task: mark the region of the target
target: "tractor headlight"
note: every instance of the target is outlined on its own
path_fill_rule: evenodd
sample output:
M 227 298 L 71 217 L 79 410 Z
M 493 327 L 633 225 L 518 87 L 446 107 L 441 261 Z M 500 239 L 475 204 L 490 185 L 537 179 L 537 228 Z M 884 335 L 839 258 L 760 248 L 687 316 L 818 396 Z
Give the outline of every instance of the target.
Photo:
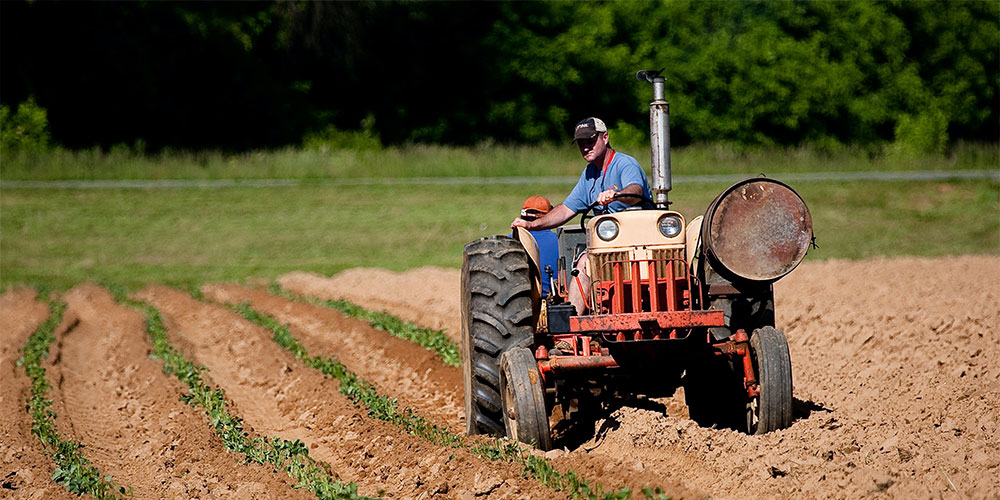
M 596 232 L 600 239 L 604 241 L 609 241 L 615 238 L 619 233 L 619 226 L 616 220 L 612 218 L 605 218 L 597 223 Z
M 658 220 L 658 228 L 662 235 L 668 238 L 673 238 L 680 234 L 682 227 L 682 221 L 677 215 L 665 215 Z

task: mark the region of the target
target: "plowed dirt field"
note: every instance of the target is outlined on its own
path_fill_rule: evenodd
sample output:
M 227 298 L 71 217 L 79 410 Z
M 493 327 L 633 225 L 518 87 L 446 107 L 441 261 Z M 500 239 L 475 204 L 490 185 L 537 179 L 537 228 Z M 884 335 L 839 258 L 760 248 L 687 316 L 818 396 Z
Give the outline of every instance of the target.
M 795 421 L 790 428 L 761 436 L 699 427 L 688 419 L 682 388 L 670 397 L 614 401 L 582 431 L 559 438 L 545 456 L 559 472 L 573 471 L 607 489 L 629 487 L 639 499 L 642 486 L 657 486 L 676 498 L 867 498 L 1000 499 L 1000 273 L 1000 256 L 807 262 L 776 285 L 777 322 L 789 338 L 794 377 Z M 250 286 L 214 283 L 201 288 L 202 300 L 179 290 L 153 285 L 131 295 L 161 311 L 171 344 L 188 359 L 205 368 L 207 382 L 224 390 L 230 409 L 250 434 L 300 440 L 343 481 L 356 483 L 361 494 L 389 498 L 566 498 L 523 472 L 521 465 L 483 459 L 466 448 L 433 444 L 372 416 L 339 391 L 340 382 L 305 364 L 272 340 L 272 333 L 223 304 L 245 303 L 283 323 L 310 355 L 335 358 L 377 390 L 432 423 L 459 434 L 463 428 L 461 371 L 422 347 L 329 308 L 293 300 Z M 80 443 L 93 465 L 141 498 L 312 498 L 285 474 L 227 451 L 202 412 L 180 400 L 187 388 L 150 356 L 152 349 L 142 313 L 120 304 L 103 288 L 85 283 L 59 296 L 69 305 L 45 363 L 58 428 L 63 437 Z M 27 338 L 49 315 L 45 300 L 22 288 L 0 295 L 0 498 L 73 498 L 50 479 L 56 466 L 31 431 L 32 420 L 24 406 L 32 382 L 15 363 Z M 285 290 L 308 297 L 348 300 L 368 309 L 385 311 L 428 328 L 441 329 L 457 343 L 459 332 L 459 271 L 451 269 L 423 268 L 401 273 L 359 268 L 330 277 L 294 272 L 277 280 Z

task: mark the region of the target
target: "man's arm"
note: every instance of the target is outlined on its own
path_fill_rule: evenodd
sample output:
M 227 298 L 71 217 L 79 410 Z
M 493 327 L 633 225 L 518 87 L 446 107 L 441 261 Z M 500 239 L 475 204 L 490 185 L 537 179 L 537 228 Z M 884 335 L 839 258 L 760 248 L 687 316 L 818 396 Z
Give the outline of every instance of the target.
M 602 205 L 606 205 L 612 201 L 618 201 L 628 205 L 634 205 L 642 201 L 642 198 L 633 196 L 628 196 L 617 199 L 613 199 L 616 194 L 631 194 L 640 196 L 644 196 L 642 186 L 638 184 L 631 184 L 620 190 L 609 189 L 600 193 L 597 199 L 598 203 Z
M 560 204 L 538 219 L 530 221 L 518 217 L 511 223 L 511 227 L 522 227 L 529 230 L 542 230 L 551 229 L 560 226 L 575 216 L 575 212 L 563 204 Z

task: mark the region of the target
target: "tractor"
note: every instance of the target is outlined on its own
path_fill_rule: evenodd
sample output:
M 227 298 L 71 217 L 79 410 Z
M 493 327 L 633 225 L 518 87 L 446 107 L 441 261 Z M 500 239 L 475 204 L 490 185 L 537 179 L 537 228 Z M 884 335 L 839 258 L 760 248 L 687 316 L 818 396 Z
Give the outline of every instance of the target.
M 802 198 L 790 186 L 766 177 L 748 178 L 732 185 L 717 196 L 704 213 L 690 220 L 668 207 L 671 184 L 669 113 L 662 70 L 643 70 L 635 78 L 653 85 L 653 100 L 650 104 L 651 184 L 653 199 L 625 211 L 591 216 L 592 205 L 581 213 L 579 227 L 566 225 L 557 230 L 559 253 L 557 269 L 540 269 L 538 248 L 530 232 L 518 227 L 510 236 L 488 236 L 464 246 L 461 293 L 463 374 L 467 433 L 503 436 L 548 450 L 552 448 L 552 415 L 557 406 L 565 419 L 571 417 L 582 399 L 603 393 L 657 395 L 683 388 L 690 417 L 700 425 L 734 428 L 753 435 L 790 427 L 793 417 L 792 376 L 787 339 L 775 325 L 773 283 L 796 268 L 814 241 L 810 214 Z M 586 251 L 588 274 L 593 282 L 582 315 L 568 301 L 569 287 L 574 286 L 575 262 Z M 550 295 L 541 297 L 541 280 L 550 281 Z

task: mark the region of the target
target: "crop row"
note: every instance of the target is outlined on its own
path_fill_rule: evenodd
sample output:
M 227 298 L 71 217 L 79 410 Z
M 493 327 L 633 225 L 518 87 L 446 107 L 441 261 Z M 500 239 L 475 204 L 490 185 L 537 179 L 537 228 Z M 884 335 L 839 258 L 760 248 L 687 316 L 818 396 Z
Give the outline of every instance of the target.
M 223 389 L 214 389 L 204 382 L 202 375 L 207 369 L 186 359 L 171 346 L 160 312 L 149 304 L 129 298 L 125 289 L 111 284 L 108 288 L 118 301 L 142 312 L 146 317 L 146 329 L 153 345 L 152 357 L 162 361 L 164 371 L 175 376 L 188 386 L 189 392 L 181 399 L 194 407 L 201 407 L 207 418 L 227 449 L 243 454 L 249 462 L 261 464 L 269 464 L 277 470 L 283 470 L 298 482 L 295 487 L 308 489 L 321 499 L 352 499 L 367 498 L 359 496 L 355 483 L 344 483 L 333 478 L 332 472 L 323 464 L 310 457 L 307 446 L 299 440 L 290 441 L 274 437 L 250 436 L 243 426 L 243 419 L 230 413 Z
M 58 300 L 49 301 L 50 315 L 29 338 L 23 348 L 23 355 L 18 361 L 18 366 L 23 366 L 32 384 L 31 395 L 27 399 L 27 408 L 32 420 L 32 433 L 37 436 L 56 464 L 52 479 L 72 493 L 80 495 L 88 494 L 99 500 L 122 498 L 130 490 L 122 486 L 118 485 L 111 476 L 103 476 L 97 468 L 88 460 L 81 450 L 82 446 L 78 443 L 65 439 L 59 433 L 55 425 L 56 413 L 50 408 L 54 402 L 46 397 L 51 387 L 42 363 L 48 355 L 52 343 L 55 339 L 55 329 L 61 323 L 66 307 L 66 303 Z
M 400 407 L 398 401 L 378 394 L 374 386 L 349 370 L 334 357 L 311 356 L 286 327 L 270 316 L 244 303 L 229 306 L 243 317 L 269 330 L 274 341 L 305 364 L 339 381 L 340 392 L 372 417 L 392 424 L 413 435 L 439 446 L 462 448 L 483 459 L 520 465 L 523 475 L 532 477 L 546 486 L 576 498 L 626 499 L 631 497 L 631 490 L 624 488 L 609 492 L 573 472 L 559 473 L 548 461 L 520 443 L 500 438 L 467 439 L 431 423 L 410 409 Z M 321 499 L 359 499 L 356 484 L 337 481 L 328 465 L 310 458 L 307 445 L 298 440 L 290 441 L 274 437 L 252 436 L 244 429 L 243 420 L 230 412 L 223 389 L 210 387 L 203 379 L 207 369 L 188 360 L 171 345 L 159 310 L 148 303 L 131 299 L 123 287 L 105 284 L 117 301 L 143 313 L 146 319 L 146 331 L 153 346 L 151 357 L 162 362 L 164 372 L 175 376 L 189 388 L 181 399 L 202 412 L 227 449 L 242 454 L 248 462 L 271 465 L 276 470 L 282 470 L 298 482 L 294 487 L 307 489 Z M 24 355 L 19 361 L 32 381 L 32 394 L 28 401 L 28 410 L 33 419 L 32 432 L 38 436 L 58 466 L 52 478 L 72 493 L 89 494 L 99 499 L 119 499 L 131 490 L 119 485 L 109 476 L 104 476 L 84 457 L 80 444 L 60 438 L 55 426 L 56 413 L 48 408 L 54 403 L 46 398 L 50 385 L 42 365 L 67 306 L 63 301 L 54 300 L 49 303 L 51 315 L 25 343 Z M 345 301 L 326 301 L 295 295 L 272 284 L 271 292 L 289 299 L 335 309 L 348 316 L 366 320 L 374 327 L 416 343 L 436 353 L 443 363 L 454 366 L 460 364 L 457 348 L 441 331 L 424 329 L 384 312 L 372 312 Z M 659 489 L 643 488 L 642 493 L 648 498 L 664 498 Z M 206 300 L 198 290 L 191 293 L 200 300 Z
M 308 365 L 340 381 L 341 392 L 351 398 L 354 403 L 367 409 L 370 415 L 398 426 L 410 433 L 438 445 L 468 448 L 471 453 L 488 460 L 519 464 L 524 474 L 532 477 L 554 490 L 567 492 L 573 498 L 625 499 L 631 497 L 631 491 L 626 488 L 605 493 L 601 484 L 591 487 L 591 482 L 573 472 L 560 473 L 543 457 L 533 454 L 522 444 L 502 438 L 481 438 L 470 441 L 445 429 L 429 423 L 410 409 L 400 410 L 395 399 L 378 395 L 373 385 L 361 379 L 333 357 L 313 356 L 294 338 L 289 329 L 270 316 L 254 309 L 247 303 L 229 306 L 249 320 L 271 331 L 274 341 Z M 420 328 L 384 312 L 373 313 L 346 301 L 322 301 L 296 295 L 273 283 L 269 289 L 274 294 L 297 301 L 321 305 L 341 311 L 361 311 L 353 316 L 365 319 L 378 318 L 378 324 L 371 325 L 396 336 L 410 340 L 414 334 L 439 333 L 443 338 L 439 344 L 447 352 L 454 352 L 455 363 L 449 362 L 436 350 L 444 363 L 455 366 L 460 364 L 456 346 L 440 332 Z M 647 498 L 664 498 L 661 489 L 648 487 L 641 490 Z M 424 342 L 416 342 L 428 349 Z

